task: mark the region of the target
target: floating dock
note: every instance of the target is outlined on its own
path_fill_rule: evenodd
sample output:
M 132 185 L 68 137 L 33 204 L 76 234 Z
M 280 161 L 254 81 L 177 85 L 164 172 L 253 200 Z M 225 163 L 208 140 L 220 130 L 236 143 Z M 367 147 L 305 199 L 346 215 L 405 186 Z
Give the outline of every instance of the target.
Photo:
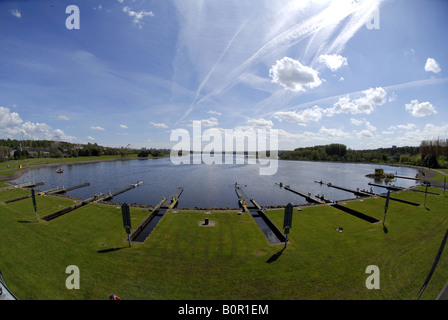
M 383 198 L 387 198 L 387 195 L 381 194 L 377 194 L 373 192 L 367 191 L 357 191 L 350 189 L 337 186 L 333 185 L 330 183 L 326 184 L 330 187 L 332 187 L 336 188 L 349 192 L 354 193 L 357 195 L 367 196 L 370 197 L 375 196 Z M 394 198 L 390 196 L 389 198 L 390 200 L 399 202 L 415 206 L 420 206 L 420 204 L 411 201 Z
M 311 197 L 309 193 L 308 195 L 293 189 L 288 186 L 286 186 L 281 183 L 280 186 L 283 186 L 285 189 L 302 196 L 308 200 L 306 201 L 322 204 L 327 204 L 334 208 L 335 208 L 350 214 L 356 217 L 371 223 L 375 223 L 379 222 L 379 220 L 355 210 L 346 207 L 327 199 L 321 199 L 317 197 Z M 333 186 L 349 192 L 359 192 L 357 191 L 346 188 L 335 186 Z M 325 184 L 322 182 L 320 182 L 314 181 L 318 183 Z M 371 196 L 370 194 L 365 196 Z M 330 183 L 326 185 L 331 185 Z M 364 197 L 364 193 L 363 194 Z
M 356 196 L 365 197 L 370 197 L 373 195 L 363 190 L 359 190 L 359 189 L 356 190 L 335 185 L 331 183 L 326 183 L 314 181 L 321 184 L 325 184 L 326 186 L 334 188 L 348 192 L 355 194 Z
M 174 208 L 178 203 L 179 198 L 183 191 L 183 187 L 178 187 L 174 193 L 168 199 L 164 197 L 152 211 L 142 222 L 138 227 L 134 229 L 130 236 L 131 241 L 143 243 L 156 226 L 167 211 L 168 210 Z
M 404 179 L 414 180 L 418 181 L 422 179 L 421 178 L 413 177 L 408 177 L 404 176 L 394 175 L 395 178 L 399 178 Z
M 237 183 L 235 186 L 235 190 L 238 197 L 238 200 L 244 212 L 249 212 L 256 223 L 266 237 L 270 244 L 276 244 L 285 243 L 286 237 L 276 225 L 269 219 L 258 204 L 254 199 L 250 199 L 247 196 Z
M 67 188 L 61 187 L 54 188 L 49 190 L 38 192 L 37 191 L 37 195 L 43 196 L 44 195 L 48 195 L 64 193 L 80 188 L 88 186 L 90 186 L 89 182 L 83 184 Z M 31 198 L 31 194 L 29 195 L 20 197 L 4 201 L 6 204 L 26 199 Z
M 84 200 L 76 204 L 53 213 L 45 216 L 41 218 L 42 220 L 49 221 L 54 219 L 67 213 L 75 210 L 83 206 L 84 206 L 93 202 L 106 201 L 110 200 L 117 195 L 125 192 L 134 188 L 142 183 L 143 182 L 139 182 L 135 184 L 133 184 L 123 189 L 121 189 L 113 193 L 109 192 L 106 196 L 102 193 L 101 193 L 97 195 L 96 194 L 92 197 Z
M 252 203 L 250 200 L 243 191 L 238 184 L 235 184 L 235 191 L 238 197 L 238 202 L 240 206 L 243 210 L 245 212 L 249 212 L 249 209 L 255 209 L 255 206 L 252 206 L 251 203 Z M 249 208 L 248 207 L 249 204 Z
M 41 219 L 45 221 L 49 221 L 66 214 L 79 208 L 98 200 L 98 197 L 100 197 L 104 194 L 99 194 L 101 195 L 95 195 L 95 196 L 84 200 L 69 207 L 62 209 L 50 214 L 43 217 Z
M 164 202 L 161 206 L 161 209 L 170 209 L 175 207 L 178 203 L 179 198 L 183 191 L 183 187 L 178 187 L 174 193 L 167 199 Z
M 155 227 L 165 212 L 164 210 L 162 215 L 159 213 L 161 205 L 167 200 L 164 197 L 161 201 L 142 222 L 138 227 L 134 229 L 130 236 L 131 241 L 138 242 L 144 242 L 148 236 L 152 231 Z
M 368 185 L 374 186 L 376 187 L 385 188 L 389 190 L 396 191 L 401 191 L 405 189 L 404 187 L 396 186 L 388 186 L 372 183 L 369 182 Z
M 143 183 L 143 181 L 140 181 L 135 184 L 132 184 L 129 186 L 119 190 L 112 193 L 109 190 L 108 194 L 97 200 L 98 201 L 109 201 L 113 199 L 116 196 L 123 193 L 133 189 Z
M 374 186 L 388 189 L 394 191 L 401 191 L 406 190 L 410 191 L 415 192 L 425 193 L 433 195 L 441 195 L 438 193 L 430 192 L 426 192 L 423 190 L 416 190 L 411 188 L 409 189 L 403 187 L 395 186 L 388 186 L 371 183 L 368 184 Z
M 10 187 L 1 188 L 0 191 L 4 191 L 19 188 L 31 188 L 43 185 L 45 184 L 45 181 L 44 181 L 36 183 L 32 182 L 31 182 L 19 185 L 10 186 Z
M 279 186 L 284 188 L 284 189 L 299 195 L 305 198 L 308 202 L 312 203 L 323 204 L 327 204 L 332 202 L 331 200 L 327 199 L 322 195 L 323 196 L 315 196 L 311 195 L 311 193 L 306 194 L 300 191 L 294 189 L 287 185 L 285 185 L 282 183 L 279 184 Z

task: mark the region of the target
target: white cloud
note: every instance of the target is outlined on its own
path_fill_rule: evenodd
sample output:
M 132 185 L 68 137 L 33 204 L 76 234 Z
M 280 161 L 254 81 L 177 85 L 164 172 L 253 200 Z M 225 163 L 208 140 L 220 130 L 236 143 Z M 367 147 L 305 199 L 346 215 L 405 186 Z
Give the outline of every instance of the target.
M 123 12 L 127 13 L 129 16 L 133 18 L 133 22 L 139 26 L 140 29 L 141 27 L 141 23 L 143 18 L 147 16 L 153 17 L 154 15 L 155 14 L 151 11 L 146 11 L 142 10 L 137 12 L 137 11 L 132 10 L 130 7 L 126 6 L 124 7 L 123 8 Z
M 193 126 L 193 122 L 194 123 L 200 122 L 201 127 L 211 127 L 218 126 L 218 120 L 214 117 L 212 117 L 208 119 L 196 120 L 192 120 L 192 123 L 187 126 Z
M 209 114 L 213 114 L 219 116 L 220 116 L 223 114 L 217 111 L 211 110 L 206 112 Z
M 50 126 L 44 123 L 32 123 L 28 121 L 22 125 L 22 129 L 26 132 L 31 135 L 34 133 L 43 133 L 50 132 L 48 131 L 52 128 Z
M 307 87 L 311 89 L 321 85 L 322 81 L 319 77 L 317 71 L 309 67 L 303 65 L 298 61 L 288 57 L 285 57 L 280 60 L 277 60 L 276 64 L 272 66 L 269 72 L 270 77 L 272 82 L 278 84 L 287 89 L 294 91 L 305 91 Z
M 397 125 L 396 127 L 400 129 L 408 130 L 412 130 L 415 129 L 416 125 L 414 124 L 409 123 L 406 125 Z
M 9 108 L 1 107 L 0 108 L 0 130 L 2 129 L 13 128 L 21 124 L 23 121 L 20 117 L 18 113 L 14 112 L 11 113 Z
M 353 118 L 350 119 L 351 124 L 353 124 L 357 126 L 359 126 L 363 124 L 364 122 L 365 121 L 355 119 Z
M 410 130 L 399 136 L 395 138 L 394 144 L 411 145 L 419 145 L 422 140 L 431 140 L 436 139 L 439 137 L 444 137 L 448 131 L 448 124 L 441 126 L 430 124 L 426 124 L 422 129 L 418 129 Z
M 359 134 L 357 134 L 359 138 L 372 138 L 374 136 L 373 133 L 372 133 L 368 130 L 363 130 L 359 132 L 357 133 Z
M 376 89 L 371 88 L 362 92 L 365 94 L 365 97 L 360 99 L 362 100 L 366 100 L 367 103 L 375 105 L 382 105 L 386 102 L 386 98 L 385 100 L 387 94 L 385 90 L 381 87 L 374 88 Z
M 151 122 L 149 123 L 155 127 L 160 128 L 168 128 L 168 126 L 166 124 L 162 123 L 157 123 Z
M 257 118 L 259 119 L 250 119 L 247 121 L 250 126 L 256 129 L 270 129 L 273 127 L 273 123 L 271 120 L 267 120 L 262 118 Z
M 254 132 L 258 129 L 263 129 L 268 130 L 272 129 L 273 125 L 273 123 L 271 120 L 267 120 L 263 118 L 259 118 L 257 119 L 251 119 L 247 120 L 247 125 L 243 126 L 237 126 L 233 129 L 236 130 L 250 131 Z
M 51 140 L 57 135 L 61 140 L 65 141 L 70 142 L 77 140 L 76 137 L 66 135 L 61 129 L 53 129 L 48 125 L 44 123 L 33 123 L 29 121 L 24 122 L 21 118 L 18 113 L 14 112 L 11 113 L 9 108 L 0 107 L 0 136 L 5 136 L 9 138 L 21 138 L 22 134 L 25 138 L 32 139 L 42 139 Z
M 427 58 L 427 60 L 425 66 L 425 71 L 429 72 L 438 73 L 442 70 L 441 69 L 439 65 L 435 59 L 431 58 Z
M 332 138 L 346 138 L 350 137 L 350 134 L 345 132 L 341 129 L 327 129 L 327 128 L 323 126 L 319 131 L 320 134 L 325 137 Z
M 87 136 L 86 138 L 91 141 L 97 140 L 95 138 L 91 136 Z
M 13 9 L 15 10 L 10 10 L 11 14 L 16 17 L 19 18 L 21 18 L 21 12 L 17 9 Z
M 332 54 L 334 55 L 320 55 L 319 57 L 319 61 L 325 63 L 328 68 L 334 72 L 335 71 L 342 67 L 343 65 L 347 65 L 347 58 L 344 57 L 340 55 Z
M 405 109 L 410 112 L 413 116 L 418 117 L 424 117 L 432 114 L 436 114 L 437 113 L 434 107 L 431 103 L 427 102 L 425 102 L 419 103 L 418 100 L 412 100 L 410 104 L 405 104 Z
M 120 128 L 127 129 L 128 127 L 126 125 L 120 124 Z
M 273 117 L 279 120 L 279 121 L 296 122 L 304 123 L 312 121 L 318 122 L 322 117 L 322 113 L 323 109 L 315 105 L 314 107 L 298 111 L 282 111 L 274 113 Z
M 330 108 L 324 110 L 324 115 L 330 116 L 341 113 L 361 114 L 370 114 L 374 109 L 374 105 L 383 105 L 386 101 L 386 97 L 387 93 L 383 88 L 379 87 L 375 89 L 371 88 L 362 92 L 363 96 L 356 99 L 352 99 L 352 98 L 348 96 L 342 97 Z
M 365 125 L 367 130 L 370 132 L 371 131 L 376 131 L 376 127 L 370 124 L 370 122 L 364 119 L 363 120 L 359 120 L 352 118 L 350 120 L 351 124 L 358 126 Z
M 201 126 L 207 127 L 211 127 L 219 125 L 218 124 L 218 120 L 216 118 L 212 117 L 208 119 L 199 120 L 201 121 Z
M 92 126 L 91 129 L 94 130 L 100 131 L 104 131 L 106 130 L 102 127 L 98 126 Z
M 70 120 L 70 118 L 68 116 L 64 115 L 61 115 L 57 116 L 57 119 L 61 120 L 65 120 L 66 121 Z

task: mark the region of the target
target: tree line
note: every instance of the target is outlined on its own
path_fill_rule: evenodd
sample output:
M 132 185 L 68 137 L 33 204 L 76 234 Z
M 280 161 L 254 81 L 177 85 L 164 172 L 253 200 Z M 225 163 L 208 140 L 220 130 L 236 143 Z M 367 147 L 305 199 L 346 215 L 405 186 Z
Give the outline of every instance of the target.
M 157 157 L 169 154 L 169 150 L 163 149 L 139 149 L 120 147 L 118 148 L 101 146 L 96 143 L 80 144 L 76 144 L 67 142 L 44 140 L 26 140 L 4 139 L 0 139 L 0 161 L 10 160 L 12 159 L 16 160 L 30 158 L 36 158 L 47 157 L 51 158 L 74 157 L 81 157 L 94 156 L 109 155 L 124 156 L 128 154 L 137 154 L 142 157 L 149 157 L 147 156 Z
M 285 160 L 325 161 L 376 163 L 397 164 L 423 166 L 433 168 L 448 168 L 448 139 L 444 140 L 436 139 L 438 140 L 426 140 L 421 142 L 420 146 L 415 147 L 411 146 L 383 148 L 362 150 L 353 150 L 342 144 L 317 145 L 319 146 L 297 148 L 292 151 L 287 151 L 279 152 L 280 159 Z

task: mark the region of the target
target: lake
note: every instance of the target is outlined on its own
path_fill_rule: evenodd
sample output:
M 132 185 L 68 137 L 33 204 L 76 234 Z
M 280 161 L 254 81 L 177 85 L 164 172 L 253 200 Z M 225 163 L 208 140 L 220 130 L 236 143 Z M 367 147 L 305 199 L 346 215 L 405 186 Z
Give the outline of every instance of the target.
M 46 181 L 38 190 L 47 190 L 61 186 L 70 187 L 90 181 L 90 186 L 71 191 L 67 195 L 85 199 L 97 194 L 117 191 L 139 181 L 144 181 L 140 186 L 115 197 L 112 201 L 156 205 L 165 197 L 167 198 L 181 185 L 184 189 L 177 207 L 182 208 L 238 208 L 238 201 L 234 186 L 237 181 L 249 198 L 253 198 L 262 206 L 283 206 L 289 203 L 294 205 L 307 204 L 305 199 L 278 186 L 281 181 L 294 189 L 314 195 L 323 193 L 326 198 L 333 200 L 351 199 L 356 197 L 351 193 L 314 182 L 319 181 L 353 189 L 371 189 L 368 183 L 374 181 L 364 175 L 374 173 L 375 168 L 383 168 L 385 173 L 394 173 L 402 176 L 415 177 L 418 171 L 412 168 L 370 164 L 357 164 L 332 162 L 278 161 L 278 169 L 275 175 L 259 175 L 260 164 L 215 164 L 211 165 L 201 164 L 173 164 L 169 158 L 157 159 L 114 161 L 84 164 L 69 164 L 58 167 L 48 167 L 31 169 L 12 182 L 19 183 Z M 416 181 L 400 178 L 392 183 L 398 186 L 407 187 L 416 186 Z M 386 193 L 386 188 L 372 187 L 375 193 Z M 58 168 L 63 169 L 63 173 L 55 173 Z

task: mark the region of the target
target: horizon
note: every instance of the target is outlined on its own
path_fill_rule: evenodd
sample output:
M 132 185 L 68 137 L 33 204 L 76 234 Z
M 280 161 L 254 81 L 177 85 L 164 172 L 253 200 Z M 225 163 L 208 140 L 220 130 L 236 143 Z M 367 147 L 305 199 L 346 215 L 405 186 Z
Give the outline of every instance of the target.
M 447 85 L 448 43 L 445 32 L 448 22 L 448 2 L 433 0 L 376 0 L 256 1 L 195 1 L 105 0 L 5 1 L 1 3 L 0 56 L 0 138 L 23 140 L 60 140 L 76 144 L 94 143 L 112 148 L 129 146 L 133 149 L 170 149 L 177 143 L 169 139 L 175 130 L 192 131 L 193 122 L 199 121 L 204 130 L 278 130 L 278 151 L 340 143 L 353 150 L 370 150 L 393 147 L 419 146 L 421 141 L 448 137 Z
M 148 150 L 152 149 L 159 150 L 164 150 L 176 152 L 181 152 L 183 149 L 185 152 L 196 153 L 200 152 L 203 153 L 216 153 L 220 154 L 233 153 L 247 153 L 270 152 L 288 152 L 293 151 L 297 149 L 304 148 L 310 148 L 325 147 L 331 144 L 319 144 L 315 145 L 303 147 L 295 147 L 292 149 L 283 149 L 249 150 L 246 148 L 240 151 L 235 150 L 231 151 L 221 150 L 197 150 L 196 151 L 192 149 L 188 150 L 180 148 L 176 150 L 174 147 L 168 148 L 150 148 L 152 147 L 131 148 L 129 149 L 136 150 Z M 347 150 L 358 151 L 365 151 L 382 149 L 407 148 L 420 148 L 422 145 L 410 145 L 398 146 L 394 145 L 387 147 L 380 147 L 369 149 L 354 149 L 341 143 L 334 142 L 333 144 L 340 144 L 346 146 Z M 106 145 L 101 145 L 95 142 L 89 142 L 83 143 L 63 141 L 57 141 L 60 143 L 68 143 L 74 145 L 96 145 L 99 147 L 115 149 L 122 147 L 114 147 Z M 30 140 L 10 139 L 18 142 L 39 141 L 44 141 L 53 142 L 53 140 Z M 38 147 L 31 147 L 34 148 L 40 148 Z M 246 143 L 245 147 L 248 145 Z

